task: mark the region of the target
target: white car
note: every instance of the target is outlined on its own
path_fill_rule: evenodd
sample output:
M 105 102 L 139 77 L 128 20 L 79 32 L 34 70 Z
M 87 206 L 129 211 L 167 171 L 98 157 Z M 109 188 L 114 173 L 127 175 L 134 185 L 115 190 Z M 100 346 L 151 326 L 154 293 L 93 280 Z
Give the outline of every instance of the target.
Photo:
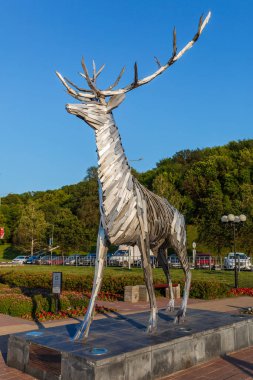
M 244 253 L 242 253 L 236 252 L 236 262 L 237 266 L 241 269 L 251 270 L 252 265 L 249 257 Z M 224 259 L 224 269 L 234 269 L 235 267 L 235 254 L 233 253 L 229 253 Z
M 28 258 L 30 256 L 17 256 L 16 258 L 12 260 L 12 263 L 15 264 L 24 264 Z
M 134 263 L 133 262 L 131 257 L 129 260 L 129 251 L 127 250 L 118 250 L 110 257 L 109 261 L 109 265 L 120 266 L 126 266 L 128 265 L 128 261 L 130 260 L 130 264 Z

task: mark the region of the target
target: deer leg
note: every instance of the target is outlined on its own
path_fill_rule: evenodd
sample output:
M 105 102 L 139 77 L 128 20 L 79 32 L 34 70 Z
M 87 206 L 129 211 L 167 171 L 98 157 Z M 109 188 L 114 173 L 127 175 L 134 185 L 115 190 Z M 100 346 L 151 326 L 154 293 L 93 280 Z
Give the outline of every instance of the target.
M 146 285 L 149 297 L 150 307 L 150 316 L 147 328 L 147 333 L 152 333 L 156 331 L 157 329 L 157 308 L 153 282 L 152 268 L 150 262 L 150 250 L 149 243 L 148 245 L 145 238 L 145 240 L 141 238 L 140 245 L 139 243 L 139 248 L 141 253 L 142 263 L 144 274 L 145 283 Z
M 94 276 L 92 293 L 90 299 L 88 308 L 81 326 L 74 336 L 74 340 L 81 340 L 87 337 L 89 333 L 89 329 L 94 316 L 94 312 L 96 299 L 101 286 L 103 274 L 104 262 L 108 247 L 107 246 L 107 241 L 103 227 L 100 224 L 97 241 L 96 257 L 95 268 L 95 272 Z
M 182 302 L 180 307 L 175 318 L 174 323 L 180 323 L 181 318 L 183 322 L 186 312 L 188 299 L 189 297 L 189 293 L 191 281 L 191 276 L 190 267 L 187 258 L 187 253 L 186 246 L 183 246 L 177 242 L 173 243 L 175 244 L 172 243 L 172 245 L 179 258 L 180 261 L 185 275 L 185 282 L 183 296 Z M 175 241 L 175 237 L 173 235 L 173 241 Z
M 180 323 L 180 322 L 181 317 L 183 322 L 185 317 L 186 312 L 189 295 L 190 288 L 191 282 L 191 274 L 189 264 L 184 263 L 181 261 L 185 275 L 185 284 L 184 288 L 183 299 L 180 307 L 175 318 L 174 323 Z
M 174 305 L 175 303 L 171 277 L 170 275 L 168 263 L 167 258 L 165 252 L 165 248 L 164 250 L 161 246 L 158 251 L 158 261 L 160 265 L 161 265 L 167 281 L 167 283 L 169 286 L 170 301 L 169 302 L 166 308 L 166 312 L 174 311 Z
M 191 273 L 190 268 L 187 257 L 186 238 L 184 218 L 180 215 L 180 225 L 181 225 L 180 229 L 173 233 L 170 239 L 171 244 L 177 255 L 181 263 L 185 276 L 185 283 L 182 302 L 180 307 L 175 318 L 174 323 L 180 323 L 180 319 L 184 320 L 185 314 L 186 314 L 187 304 L 188 301 L 191 282 Z

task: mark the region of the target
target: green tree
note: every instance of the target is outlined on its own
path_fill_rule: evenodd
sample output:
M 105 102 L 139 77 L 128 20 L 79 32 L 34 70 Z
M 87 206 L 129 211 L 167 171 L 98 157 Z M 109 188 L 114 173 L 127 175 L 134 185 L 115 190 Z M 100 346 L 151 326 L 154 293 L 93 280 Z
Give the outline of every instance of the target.
M 17 226 L 14 233 L 14 243 L 22 249 L 26 251 L 30 251 L 32 256 L 36 248 L 37 249 L 46 244 L 46 239 L 45 241 L 47 225 L 45 218 L 44 212 L 39 209 L 37 204 L 33 201 L 29 200 L 27 204 L 23 206 L 21 211 L 21 215 L 18 221 Z
M 54 245 L 59 245 L 60 249 L 63 253 L 72 251 L 73 250 L 84 250 L 86 247 L 86 234 L 85 229 L 81 221 L 74 215 L 71 212 L 68 208 L 61 208 L 57 214 L 54 221 Z
M 182 211 L 184 206 L 184 199 L 180 193 L 176 188 L 175 186 L 169 179 L 168 173 L 164 172 L 159 174 L 155 177 L 155 178 L 153 182 L 153 191 L 157 194 L 165 198 L 175 207 L 179 210 Z
M 203 205 L 201 215 L 198 219 L 197 228 L 198 226 L 198 241 L 204 244 L 213 252 L 220 255 L 223 247 L 231 247 L 231 235 L 229 230 L 225 230 L 224 226 L 221 222 L 221 217 L 224 213 L 224 209 L 223 196 L 222 192 L 216 189 L 210 197 L 203 199 Z

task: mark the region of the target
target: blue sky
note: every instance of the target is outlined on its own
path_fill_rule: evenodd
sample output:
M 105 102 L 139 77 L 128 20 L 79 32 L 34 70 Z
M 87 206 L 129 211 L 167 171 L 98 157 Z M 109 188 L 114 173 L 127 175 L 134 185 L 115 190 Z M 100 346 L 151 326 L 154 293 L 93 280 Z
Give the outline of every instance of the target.
M 124 65 L 127 69 L 120 83 L 122 87 L 133 80 L 133 63 L 138 62 L 140 77 L 148 75 L 156 69 L 154 54 L 163 64 L 170 57 L 172 49 L 172 30 L 175 24 L 177 30 L 178 48 L 183 47 L 196 32 L 199 16 L 212 10 L 212 18 L 197 44 L 178 62 L 153 82 L 127 94 L 125 101 L 114 113 L 128 158 L 134 160 L 143 157 L 142 161 L 131 163 L 139 172 L 153 168 L 159 160 L 170 156 L 183 149 L 193 149 L 224 144 L 232 140 L 252 138 L 253 79 L 252 75 L 253 59 L 252 39 L 253 35 L 253 1 L 249 0 L 152 0 L 105 1 L 67 0 L 7 0 L 1 2 L 0 25 L 0 45 L 1 49 L 0 70 L 0 161 L 0 196 L 12 193 L 52 189 L 78 182 L 85 176 L 87 168 L 96 164 L 94 132 L 80 120 L 66 113 L 65 104 L 72 101 L 55 75 L 55 69 L 82 86 L 86 85 L 78 74 L 81 69 L 80 61 L 83 54 L 89 69 L 94 58 L 98 66 L 105 63 L 106 67 L 101 75 L 100 87 L 104 88 L 113 82 Z

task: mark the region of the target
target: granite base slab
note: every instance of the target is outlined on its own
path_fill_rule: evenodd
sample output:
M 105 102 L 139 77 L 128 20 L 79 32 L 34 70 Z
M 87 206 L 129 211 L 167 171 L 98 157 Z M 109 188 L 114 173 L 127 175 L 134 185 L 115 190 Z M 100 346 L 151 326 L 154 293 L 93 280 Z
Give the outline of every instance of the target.
M 131 380 L 144 380 L 158 379 L 170 374 L 222 355 L 253 345 L 253 318 L 249 316 L 236 315 L 202 310 L 193 310 L 189 309 L 184 323 L 180 325 L 173 324 L 173 316 L 166 314 L 164 310 L 159 311 L 158 330 L 156 334 L 146 335 L 146 325 L 150 313 L 145 312 L 126 316 L 119 315 L 111 316 L 93 322 L 88 339 L 84 342 L 74 342 L 72 339 L 78 326 L 77 324 L 62 326 L 15 334 L 10 336 L 8 346 L 7 364 L 42 380 Z M 96 355 L 101 349 L 106 349 L 104 354 Z

